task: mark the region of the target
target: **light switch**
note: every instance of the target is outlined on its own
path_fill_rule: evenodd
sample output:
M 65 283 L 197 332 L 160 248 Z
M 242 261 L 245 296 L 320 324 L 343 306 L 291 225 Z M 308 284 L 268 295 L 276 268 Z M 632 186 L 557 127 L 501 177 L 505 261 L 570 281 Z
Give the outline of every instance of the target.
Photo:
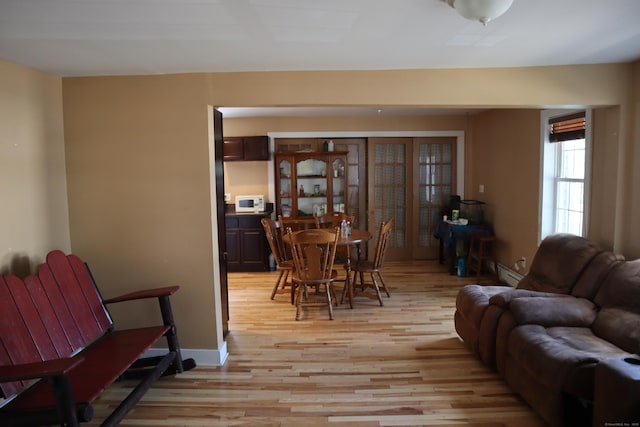
M 479 193 L 484 193 L 485 189 L 485 188 L 484 184 L 480 184 L 479 187 Z

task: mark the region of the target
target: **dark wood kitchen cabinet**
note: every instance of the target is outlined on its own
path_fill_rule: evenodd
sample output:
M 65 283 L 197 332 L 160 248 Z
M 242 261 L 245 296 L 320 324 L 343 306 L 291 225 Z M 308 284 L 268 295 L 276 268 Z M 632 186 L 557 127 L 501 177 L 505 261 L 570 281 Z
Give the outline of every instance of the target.
M 245 136 L 243 137 L 225 137 L 224 140 L 223 155 L 224 161 L 246 161 L 269 160 L 269 141 L 267 136 Z
M 227 255 L 227 270 L 233 272 L 268 271 L 269 267 L 268 256 L 268 245 L 261 222 L 262 218 L 269 217 L 270 213 L 260 213 L 256 214 L 244 213 L 231 214 L 229 213 L 225 215 Z

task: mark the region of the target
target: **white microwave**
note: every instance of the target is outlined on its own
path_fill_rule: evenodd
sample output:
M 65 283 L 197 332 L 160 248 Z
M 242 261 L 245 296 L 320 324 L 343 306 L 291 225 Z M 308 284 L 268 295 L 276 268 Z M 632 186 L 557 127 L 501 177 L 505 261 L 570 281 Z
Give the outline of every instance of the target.
M 264 212 L 265 208 L 265 204 L 264 195 L 239 195 L 235 197 L 235 212 Z

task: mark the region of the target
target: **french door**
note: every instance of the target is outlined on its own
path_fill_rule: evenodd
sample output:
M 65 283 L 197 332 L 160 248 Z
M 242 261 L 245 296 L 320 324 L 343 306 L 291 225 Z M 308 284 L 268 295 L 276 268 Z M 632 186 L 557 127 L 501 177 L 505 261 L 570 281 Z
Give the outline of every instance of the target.
M 435 259 L 438 254 L 438 243 L 433 234 L 456 186 L 455 179 L 456 137 L 386 138 L 369 138 L 368 144 L 369 198 L 369 207 L 368 214 L 370 231 L 376 231 L 381 222 L 393 218 L 394 222 L 391 241 L 387 254 L 387 260 Z M 375 244 L 375 239 L 370 242 L 370 251 Z

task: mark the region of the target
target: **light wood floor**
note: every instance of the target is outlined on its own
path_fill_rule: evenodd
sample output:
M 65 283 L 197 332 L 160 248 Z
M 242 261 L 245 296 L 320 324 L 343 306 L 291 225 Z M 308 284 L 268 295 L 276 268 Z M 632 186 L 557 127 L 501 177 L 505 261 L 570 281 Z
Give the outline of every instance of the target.
M 279 294 L 274 301 L 268 299 L 277 273 L 233 273 L 229 275 L 231 320 L 228 341 L 229 358 L 223 367 L 200 367 L 176 377 L 161 379 L 125 419 L 121 425 L 158 426 L 428 426 L 543 426 L 542 422 L 498 377 L 470 355 L 456 335 L 453 324 L 455 296 L 460 287 L 472 281 L 451 276 L 436 262 L 387 263 L 385 276 L 392 298 L 384 297 L 385 307 L 379 307 L 378 301 L 358 296 L 353 311 L 343 304 L 335 309 L 335 320 L 330 321 L 325 310 L 309 309 L 302 321 L 295 321 L 295 309 L 290 305 L 288 293 Z M 104 418 L 105 411 L 117 403 L 128 390 L 127 383 L 120 383 L 107 390 L 96 405 L 96 421 Z

